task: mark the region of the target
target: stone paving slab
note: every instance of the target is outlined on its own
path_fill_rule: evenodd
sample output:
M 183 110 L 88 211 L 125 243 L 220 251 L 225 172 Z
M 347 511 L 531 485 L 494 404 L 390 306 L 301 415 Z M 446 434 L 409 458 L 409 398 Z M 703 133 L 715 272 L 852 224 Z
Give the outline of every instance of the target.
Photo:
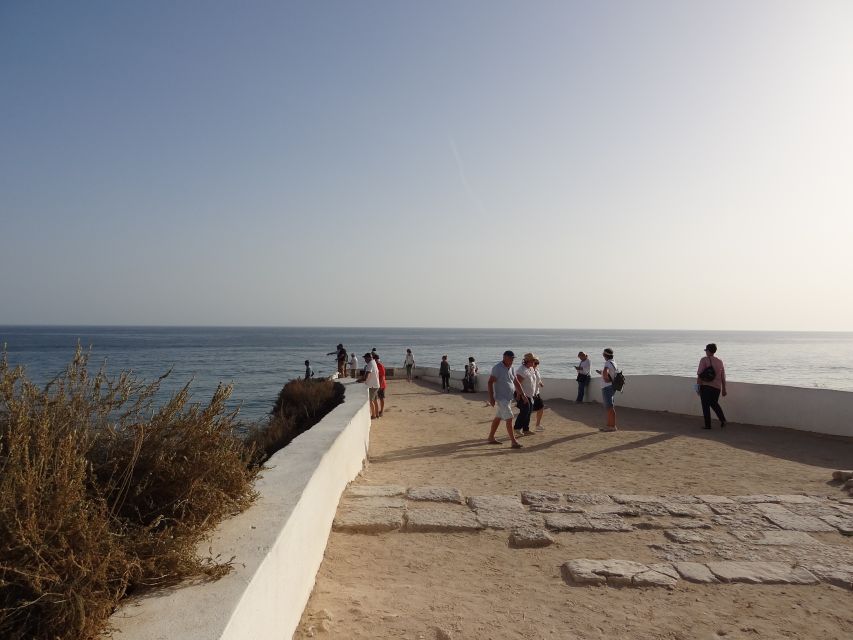
M 485 527 L 495 529 L 511 529 L 515 527 L 522 527 L 543 528 L 543 518 L 541 514 L 528 512 L 516 496 L 493 495 L 491 496 L 473 496 L 468 498 L 468 504 L 476 513 L 477 520 Z
M 716 495 L 696 495 L 696 498 L 702 502 L 708 504 L 713 504 L 718 505 L 722 504 L 733 505 L 737 503 L 729 497 Z
M 404 509 L 381 507 L 354 507 L 339 510 L 333 522 L 333 530 L 352 533 L 376 533 L 396 530 L 402 528 L 404 519 Z
M 422 487 L 413 487 L 408 489 L 406 496 L 409 500 L 419 501 L 446 502 L 464 504 L 464 499 L 459 489 L 451 487 L 428 486 Z
M 812 516 L 804 516 L 798 515 L 778 504 L 759 504 L 758 507 L 764 516 L 768 520 L 782 529 L 811 532 L 824 532 L 835 531 L 835 528 L 829 525 L 825 522 Z
M 844 535 L 849 536 L 853 536 L 853 517 L 840 515 L 830 515 L 828 516 L 822 516 L 821 520 L 835 528 Z
M 809 496 L 797 494 L 786 494 L 776 496 L 782 504 L 816 504 L 818 501 Z
M 679 517 L 699 517 L 708 516 L 713 513 L 708 505 L 700 504 L 688 504 L 671 502 L 667 502 L 662 505 L 669 513 L 671 515 Z
M 554 543 L 554 539 L 548 532 L 543 529 L 528 527 L 517 527 L 512 530 L 509 539 L 509 543 L 511 547 L 518 548 L 539 548 L 548 546 Z
M 622 532 L 631 531 L 632 527 L 624 521 L 621 517 L 607 514 L 603 515 L 587 514 L 573 514 L 554 513 L 545 515 L 545 524 L 549 529 L 557 531 L 565 531 Z
M 403 509 L 407 506 L 405 500 L 401 497 L 375 496 L 377 497 L 359 497 L 353 498 L 349 496 L 345 495 L 344 499 L 341 504 L 342 508 L 346 509 L 356 507 L 370 507 L 379 508 L 383 507 L 392 508 Z
M 810 564 L 806 567 L 823 582 L 842 588 L 853 591 L 853 564 L 839 565 Z
M 682 578 L 689 582 L 701 584 L 709 584 L 718 583 L 719 581 L 705 564 L 694 562 L 676 562 L 674 566 Z
M 763 530 L 759 531 L 748 529 L 733 529 L 729 532 L 740 541 L 753 544 L 762 545 L 785 546 L 817 546 L 822 543 L 804 532 L 799 531 L 777 530 Z
M 581 505 L 575 504 L 538 503 L 529 505 L 530 511 L 540 513 L 584 513 L 585 509 Z
M 614 502 L 609 495 L 603 494 L 579 493 L 566 493 L 565 496 L 567 502 L 584 504 L 588 505 L 597 504 L 606 504 Z
M 401 496 L 406 492 L 406 487 L 395 485 L 352 485 L 346 490 L 346 495 L 352 497 L 384 497 Z
M 744 504 L 769 503 L 779 503 L 780 501 L 779 497 L 774 495 L 760 494 L 756 494 L 752 495 L 748 495 L 734 496 L 733 498 L 736 502 Z
M 777 562 L 755 562 L 724 561 L 720 562 L 708 562 L 707 566 L 715 576 L 723 582 L 736 582 L 752 584 L 780 584 L 803 585 L 817 584 L 818 580 L 813 574 L 803 567 L 789 565 Z
M 564 563 L 560 569 L 565 583 L 572 585 L 604 585 L 622 587 L 638 587 L 643 586 L 674 587 L 678 580 L 678 574 L 673 571 L 672 567 L 659 564 L 650 566 L 628 560 L 609 559 L 605 560 L 576 559 Z
M 429 507 L 410 510 L 406 513 L 405 530 L 411 532 L 474 532 L 483 528 L 473 513 L 469 511 L 461 511 Z
M 672 529 L 664 531 L 664 534 L 668 539 L 680 544 L 684 544 L 703 543 L 707 541 L 707 537 L 698 531 L 696 530 Z
M 545 491 L 523 490 L 520 495 L 521 503 L 527 505 L 532 505 L 544 503 L 556 503 L 561 502 L 562 496 L 559 492 Z

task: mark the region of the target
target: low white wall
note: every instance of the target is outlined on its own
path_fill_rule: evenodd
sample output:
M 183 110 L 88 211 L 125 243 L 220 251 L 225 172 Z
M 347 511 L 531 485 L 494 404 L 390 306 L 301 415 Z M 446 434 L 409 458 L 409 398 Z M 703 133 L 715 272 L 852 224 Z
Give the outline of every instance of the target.
M 728 420 L 737 423 L 790 428 L 826 434 L 853 437 L 853 392 L 734 382 L 728 382 L 727 396 L 720 401 Z M 659 375 L 628 375 L 624 391 L 616 394 L 616 405 L 626 407 L 696 416 L 702 416 L 698 395 L 694 391 L 695 378 Z M 573 379 L 545 378 L 541 394 L 544 400 L 557 398 L 575 400 L 577 393 L 577 382 Z M 420 367 L 414 373 L 427 382 L 440 384 L 437 367 Z M 601 402 L 601 380 L 593 377 L 586 393 L 586 401 Z M 456 389 L 462 389 L 461 380 L 464 372 L 451 371 L 451 386 Z M 477 390 L 486 392 L 489 374 L 480 372 Z
M 151 595 L 122 607 L 110 620 L 122 640 L 254 640 L 292 637 L 310 595 L 325 549 L 340 496 L 347 485 L 361 470 L 368 451 L 370 416 L 365 385 L 344 381 L 346 388 L 345 401 L 321 421 L 273 456 L 255 485 L 260 497 L 248 510 L 222 523 L 209 545 L 204 544 L 203 554 L 210 545 L 213 554 L 225 559 L 234 558 L 234 570 L 222 579 L 209 583 L 189 585 Z

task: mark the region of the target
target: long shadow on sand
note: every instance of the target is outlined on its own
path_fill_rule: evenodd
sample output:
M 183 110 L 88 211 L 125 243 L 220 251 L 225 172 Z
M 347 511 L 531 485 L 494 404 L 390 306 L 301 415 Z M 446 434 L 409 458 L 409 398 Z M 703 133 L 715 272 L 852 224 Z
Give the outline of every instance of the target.
M 370 459 L 370 464 L 378 464 L 416 459 L 420 458 L 439 457 L 446 457 L 455 453 L 477 447 L 495 446 L 489 445 L 485 442 L 485 438 L 479 438 L 452 442 L 447 442 L 438 444 L 410 447 L 389 452 L 383 455 L 372 457 Z
M 853 458 L 853 439 L 812 433 L 784 428 L 730 423 L 722 430 L 715 418 L 712 430 L 704 430 L 702 418 L 668 413 L 622 408 L 617 406 L 619 430 L 626 432 L 643 432 L 660 434 L 660 441 L 677 437 L 691 438 L 700 441 L 713 441 L 751 452 L 819 467 L 842 468 Z M 549 403 L 550 410 L 564 418 L 596 429 L 603 425 L 605 416 L 601 405 L 595 404 L 577 405 L 570 401 L 556 400 Z M 583 459 L 588 459 L 593 454 L 588 454 Z

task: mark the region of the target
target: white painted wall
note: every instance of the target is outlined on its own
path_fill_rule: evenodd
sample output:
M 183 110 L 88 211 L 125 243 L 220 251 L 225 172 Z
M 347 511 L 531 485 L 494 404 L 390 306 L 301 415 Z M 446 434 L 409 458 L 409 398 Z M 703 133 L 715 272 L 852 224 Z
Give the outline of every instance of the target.
M 292 637 L 310 595 L 325 549 L 340 496 L 347 485 L 361 470 L 368 451 L 370 416 L 365 385 L 343 380 L 347 388 L 344 402 L 320 422 L 272 457 L 255 486 L 259 493 L 258 502 L 243 513 L 224 522 L 216 531 L 210 545 L 204 544 L 201 553 L 207 553 L 208 546 L 223 559 L 234 558 L 234 571 L 218 581 L 156 593 L 122 607 L 110 620 L 121 640 L 260 640 Z
M 853 437 L 853 392 L 732 382 L 727 383 L 727 396 L 720 401 L 728 421 L 737 423 L 790 428 L 826 434 Z M 698 396 L 694 390 L 695 378 L 659 375 L 629 375 L 624 391 L 616 394 L 616 405 L 625 407 L 695 416 L 701 416 L 701 407 Z M 541 395 L 545 400 L 556 398 L 575 400 L 577 393 L 577 382 L 572 379 L 545 378 Z M 414 374 L 428 382 L 441 385 L 437 367 L 419 367 Z M 587 390 L 586 401 L 601 402 L 601 380 L 594 376 Z M 462 390 L 461 379 L 465 372 L 452 371 L 451 387 Z M 482 392 L 486 391 L 489 374 L 481 371 L 477 388 Z

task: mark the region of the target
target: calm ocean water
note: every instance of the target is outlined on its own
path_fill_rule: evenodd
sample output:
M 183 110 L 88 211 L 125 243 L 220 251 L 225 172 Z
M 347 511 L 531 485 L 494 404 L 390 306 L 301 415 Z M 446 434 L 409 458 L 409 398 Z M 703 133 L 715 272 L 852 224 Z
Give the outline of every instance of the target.
M 242 405 L 241 416 L 248 421 L 264 418 L 285 381 L 302 375 L 307 358 L 319 377 L 335 372 L 334 356 L 325 356 L 340 342 L 360 356 L 375 346 L 387 367 L 400 366 L 407 348 L 412 348 L 418 365 L 437 366 L 442 354 L 447 354 L 454 369 L 462 370 L 469 354 L 476 357 L 482 369 L 495 363 L 507 347 L 519 354 L 533 350 L 540 358 L 544 376 L 573 378 L 577 351 L 589 352 L 594 368 L 601 362 L 600 352 L 607 346 L 614 348 L 617 362 L 629 377 L 633 374 L 693 375 L 706 342 L 716 341 L 730 380 L 804 387 L 853 391 L 853 333 L 564 330 L 284 328 L 237 328 L 0 326 L 0 344 L 5 343 L 10 364 L 24 364 L 31 379 L 42 384 L 62 370 L 73 354 L 77 342 L 92 349 L 92 362 L 96 367 L 105 362 L 110 374 L 129 369 L 148 381 L 174 367 L 164 389 L 171 393 L 192 378 L 193 400 L 205 403 L 220 381 L 234 384 L 233 401 Z

